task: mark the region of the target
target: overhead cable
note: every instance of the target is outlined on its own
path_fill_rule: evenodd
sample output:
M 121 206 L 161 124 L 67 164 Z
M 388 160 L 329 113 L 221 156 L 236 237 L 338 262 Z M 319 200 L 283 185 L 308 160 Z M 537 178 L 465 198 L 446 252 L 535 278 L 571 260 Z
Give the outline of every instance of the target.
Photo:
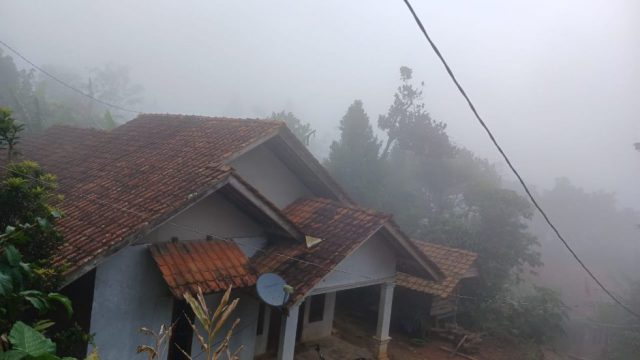
M 0 39 L 0 44 L 37 70 L 48 77 L 65 87 L 79 94 L 105 106 L 121 111 L 137 114 L 142 113 L 139 111 L 127 108 L 114 104 L 108 102 L 95 97 L 62 80 L 56 76 L 44 69 L 40 67 L 30 60 L 23 55 L 18 51 L 6 43 Z
M 500 145 L 493 134 L 479 114 L 476 108 L 459 82 L 438 48 L 427 32 L 422 22 L 408 0 L 403 0 L 421 31 L 431 47 L 445 68 L 449 76 L 465 100 L 478 121 L 489 137 L 491 141 L 503 158 L 512 172 L 516 177 L 530 200 L 542 216 L 547 224 L 553 231 L 557 237 L 567 249 L 578 263 L 585 271 L 608 296 L 623 309 L 640 320 L 640 314 L 635 311 L 625 304 L 609 290 L 587 266 L 565 239 L 535 198 L 523 178 L 516 169 L 512 162 Z

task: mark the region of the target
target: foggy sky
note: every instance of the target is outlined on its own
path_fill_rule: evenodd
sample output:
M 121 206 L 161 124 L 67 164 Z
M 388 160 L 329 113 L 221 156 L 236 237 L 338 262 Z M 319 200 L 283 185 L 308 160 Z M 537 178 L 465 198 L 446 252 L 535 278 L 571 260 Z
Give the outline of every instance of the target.
M 373 123 L 390 106 L 402 64 L 413 68 L 416 80 L 424 80 L 427 106 L 434 118 L 446 122 L 454 142 L 494 161 L 499 157 L 428 47 L 401 0 L 373 1 L 324 0 L 320 1 L 174 1 L 68 0 L 48 1 L 0 0 L 0 38 L 19 50 L 37 64 L 55 64 L 84 71 L 111 62 L 128 66 L 134 81 L 145 87 L 142 111 L 249 117 L 260 117 L 282 109 L 290 110 L 320 131 L 313 145 L 315 152 L 325 155 L 331 139 L 335 138 L 339 121 L 353 99 L 362 99 Z M 640 140 L 640 2 L 635 0 L 427 1 L 415 0 L 413 5 L 496 136 L 529 181 L 539 187 L 549 187 L 556 177 L 565 176 L 588 189 L 617 191 L 623 205 L 640 208 L 640 155 L 631 145 Z

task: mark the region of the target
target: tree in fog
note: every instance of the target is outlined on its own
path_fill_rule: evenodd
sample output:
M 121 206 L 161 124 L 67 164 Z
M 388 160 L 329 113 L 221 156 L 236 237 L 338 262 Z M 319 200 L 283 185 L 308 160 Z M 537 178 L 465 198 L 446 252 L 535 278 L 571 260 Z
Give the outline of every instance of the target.
M 368 206 L 379 207 L 385 174 L 383 161 L 379 157 L 381 143 L 374 134 L 368 116 L 364 110 L 362 101 L 356 99 L 348 108 L 340 123 L 340 138 L 331 144 L 329 157 L 325 164 L 327 168 L 338 181 L 343 184 L 349 194 L 357 201 Z
M 0 52 L 0 107 L 9 107 L 14 109 L 14 117 L 19 123 L 24 124 L 26 131 L 39 131 L 50 126 L 59 124 L 110 129 L 127 120 L 130 115 L 109 108 L 64 86 L 52 79 L 43 75 L 37 76 L 34 70 L 19 70 L 11 57 Z M 118 106 L 133 107 L 141 101 L 142 87 L 132 84 L 126 67 L 109 64 L 99 68 L 95 68 L 87 74 L 81 74 L 75 71 L 66 71 L 56 66 L 45 66 L 47 71 L 68 84 L 98 99 Z
M 36 91 L 44 96 L 43 106 L 50 124 L 62 124 L 109 129 L 120 123 L 126 121 L 131 114 L 112 109 L 105 105 L 95 101 L 68 88 L 64 87 L 49 77 L 41 76 L 36 83 Z M 134 107 L 141 102 L 142 87 L 131 82 L 127 67 L 112 64 L 108 64 L 101 67 L 90 70 L 88 74 L 82 74 L 59 67 L 49 65 L 46 70 L 58 78 L 91 96 L 107 103 L 126 108 Z
M 517 277 L 517 272 L 527 266 L 539 266 L 540 262 L 536 240 L 528 228 L 532 210 L 528 202 L 515 192 L 504 188 L 500 176 L 491 164 L 465 149 L 451 143 L 444 123 L 434 120 L 426 110 L 421 87 L 413 84 L 411 68 L 401 67 L 401 83 L 394 94 L 392 104 L 387 113 L 379 117 L 378 126 L 387 135 L 383 146 L 376 138 L 360 101 L 351 105 L 342 121 L 340 138 L 332 144 L 327 166 L 343 186 L 359 201 L 394 215 L 397 222 L 413 237 L 473 251 L 479 254 L 478 265 L 487 284 L 487 297 L 495 294 Z
M 287 126 L 299 140 L 308 146 L 311 138 L 315 133 L 310 124 L 302 121 L 291 112 L 288 112 L 283 110 L 278 112 L 273 112 L 268 119 L 281 121 L 285 122 Z

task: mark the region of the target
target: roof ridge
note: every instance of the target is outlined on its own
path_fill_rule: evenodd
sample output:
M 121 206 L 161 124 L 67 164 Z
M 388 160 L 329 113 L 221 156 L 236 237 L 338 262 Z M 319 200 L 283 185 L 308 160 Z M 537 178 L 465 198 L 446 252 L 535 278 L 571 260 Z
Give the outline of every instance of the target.
M 431 246 L 446 250 L 460 253 L 468 255 L 477 257 L 478 255 L 477 253 L 472 251 L 455 247 L 439 244 L 431 242 L 425 240 L 415 239 L 411 238 L 411 241 L 415 243 L 419 246 Z
M 364 212 L 370 215 L 388 219 L 392 219 L 393 215 L 382 211 L 353 204 L 348 204 L 340 202 L 335 200 L 319 197 L 314 197 L 310 198 L 301 198 L 295 202 L 302 201 L 311 201 L 320 203 L 336 205 L 345 208 L 357 211 Z
M 265 124 L 285 125 L 285 122 L 279 120 L 264 118 L 248 118 L 232 117 L 218 116 L 202 115 L 186 114 L 164 113 L 140 113 L 136 118 L 132 119 L 132 121 L 138 118 L 146 118 L 150 120 L 157 120 L 160 118 L 166 119 L 167 118 L 173 118 L 171 119 L 181 118 L 205 121 L 217 121 L 240 122 L 267 123 Z

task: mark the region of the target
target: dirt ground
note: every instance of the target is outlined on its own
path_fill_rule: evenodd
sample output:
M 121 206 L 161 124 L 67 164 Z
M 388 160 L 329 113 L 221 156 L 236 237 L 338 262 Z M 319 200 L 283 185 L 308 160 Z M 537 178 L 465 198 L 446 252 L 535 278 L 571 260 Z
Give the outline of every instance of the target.
M 372 336 L 374 327 L 372 323 L 363 322 L 359 319 L 342 315 L 335 318 L 334 325 L 334 338 L 342 340 L 338 342 L 330 340 L 324 347 L 328 349 L 332 348 L 331 353 L 324 353 L 326 360 L 341 359 L 339 360 L 358 359 L 351 348 L 371 349 L 373 342 Z M 418 347 L 411 344 L 408 337 L 397 333 L 391 333 L 392 340 L 389 346 L 389 355 L 392 360 L 466 360 L 461 356 L 451 357 L 449 353 L 440 347 L 453 348 L 451 343 L 435 339 L 429 339 L 425 345 Z M 470 355 L 475 359 L 480 360 L 538 360 L 534 355 L 523 349 L 494 342 L 486 339 L 481 345 L 479 353 Z M 544 352 L 543 360 L 565 360 L 565 358 L 549 350 Z M 304 359 L 317 359 L 317 353 L 315 357 L 309 357 Z M 350 344 L 343 348 L 342 343 Z M 372 359 L 367 356 L 361 356 L 365 359 Z M 343 356 L 338 355 L 344 350 Z
M 451 348 L 451 344 L 443 341 L 436 340 L 432 340 L 422 347 L 416 347 L 411 345 L 407 339 L 397 338 L 391 342 L 390 349 L 390 356 L 392 360 L 441 360 L 466 359 L 461 356 L 450 357 L 450 353 L 440 348 L 442 347 Z M 530 354 L 525 351 L 512 346 L 501 346 L 495 343 L 486 342 L 481 345 L 480 352 L 471 356 L 475 359 L 480 360 L 533 360 L 537 358 Z M 564 360 L 565 358 L 549 350 L 544 352 L 543 360 Z

